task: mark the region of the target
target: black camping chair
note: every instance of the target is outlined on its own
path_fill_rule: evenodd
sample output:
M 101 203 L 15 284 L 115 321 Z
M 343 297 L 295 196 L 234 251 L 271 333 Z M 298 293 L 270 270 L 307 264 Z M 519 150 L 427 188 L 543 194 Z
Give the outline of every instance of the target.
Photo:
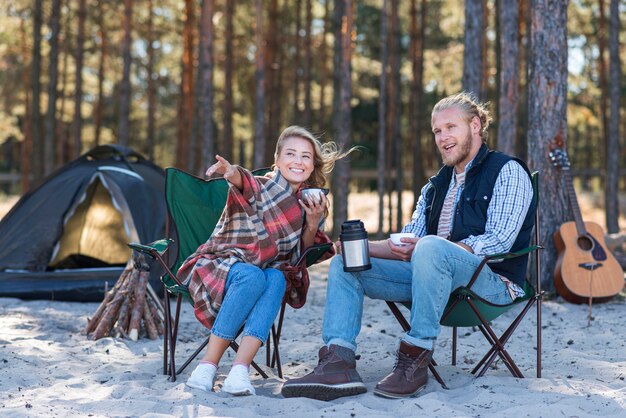
M 450 296 L 440 322 L 441 325 L 453 328 L 452 352 L 452 365 L 456 365 L 457 337 L 457 327 L 478 327 L 490 345 L 490 349 L 477 364 L 471 372 L 479 377 L 485 373 L 497 357 L 501 358 L 503 362 L 513 375 L 520 378 L 524 377 L 505 347 L 510 338 L 531 307 L 536 303 L 537 325 L 537 355 L 536 366 L 537 378 L 541 377 L 541 309 L 542 297 L 544 293 L 541 289 L 540 268 L 540 250 L 544 248 L 538 244 L 539 238 L 539 212 L 538 208 L 539 174 L 535 171 L 532 175 L 533 199 L 536 203 L 534 239 L 533 245 L 515 253 L 497 254 L 486 256 L 478 266 L 468 284 L 453 291 Z M 534 278 L 525 280 L 524 296 L 516 298 L 512 303 L 505 305 L 496 305 L 485 300 L 472 291 L 472 286 L 482 269 L 488 261 L 516 258 L 530 253 L 534 254 Z M 489 324 L 493 320 L 516 306 L 524 306 L 520 312 L 499 338 Z M 389 307 L 405 332 L 410 330 L 410 326 L 395 302 L 386 301 Z M 445 388 L 445 384 L 435 369 L 434 361 L 429 365 L 431 371 L 440 384 Z M 411 301 L 400 303 L 410 308 Z
M 127 244 L 137 253 L 144 254 L 158 262 L 164 269 L 165 273 L 161 278 L 165 288 L 165 317 L 166 333 L 163 350 L 163 366 L 164 374 L 168 374 L 172 382 L 208 344 L 208 337 L 177 371 L 175 364 L 175 354 L 180 312 L 183 299 L 194 305 L 188 289 L 175 274 L 187 257 L 206 241 L 213 231 L 224 208 L 228 191 L 228 183 L 222 178 L 205 180 L 175 168 L 167 168 L 165 189 L 168 217 L 166 238 L 146 245 L 135 243 Z M 280 311 L 278 325 L 272 325 L 271 334 L 267 341 L 267 366 L 272 368 L 276 365 L 278 375 L 282 379 L 282 370 L 278 347 L 285 309 L 284 301 Z M 302 254 L 298 265 L 308 267 L 317 261 L 333 245 L 329 243 L 312 247 Z M 170 295 L 175 296 L 177 302 L 174 316 L 170 311 Z M 267 378 L 267 374 L 253 361 L 252 365 L 262 377 Z M 254 175 L 262 175 L 268 172 L 268 168 L 254 171 Z M 234 340 L 230 345 L 237 352 L 238 346 Z M 270 339 L 275 345 L 271 356 Z

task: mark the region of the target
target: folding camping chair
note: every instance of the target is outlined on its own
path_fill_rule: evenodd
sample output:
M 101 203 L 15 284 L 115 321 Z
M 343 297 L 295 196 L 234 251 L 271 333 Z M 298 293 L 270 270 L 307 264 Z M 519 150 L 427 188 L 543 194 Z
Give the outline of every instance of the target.
M 457 327 L 478 327 L 490 345 L 490 349 L 477 364 L 471 372 L 479 377 L 483 375 L 495 360 L 496 356 L 500 357 L 513 376 L 520 378 L 524 377 L 506 349 L 505 345 L 530 308 L 536 303 L 537 323 L 537 363 L 536 367 L 537 377 L 541 378 L 541 305 L 543 293 L 541 289 L 540 268 L 540 250 L 544 248 L 539 245 L 539 219 L 538 200 L 539 175 L 536 171 L 532 174 L 533 198 L 535 205 L 535 229 L 533 245 L 517 252 L 511 253 L 488 255 L 481 262 L 475 271 L 467 286 L 461 287 L 452 292 L 439 324 L 452 328 L 452 365 L 456 365 L 457 337 Z M 471 288 L 486 263 L 491 260 L 509 259 L 532 253 L 535 255 L 534 266 L 534 280 L 525 279 L 524 296 L 516 298 L 512 303 L 505 305 L 497 305 L 489 302 L 474 293 Z M 499 338 L 488 323 L 518 305 L 524 305 L 521 311 Z M 386 301 L 387 304 L 405 332 L 411 328 L 395 302 Z M 437 380 L 445 387 L 444 383 L 435 370 L 434 360 L 429 366 L 431 371 Z M 400 303 L 410 308 L 410 302 Z
M 167 168 L 165 189 L 168 219 L 166 238 L 146 245 L 135 243 L 128 244 L 135 252 L 146 255 L 160 264 L 165 272 L 161 278 L 164 285 L 166 335 L 163 342 L 163 366 L 164 374 L 168 374 L 172 382 L 186 368 L 208 343 L 208 337 L 177 371 L 175 364 L 175 353 L 180 312 L 183 299 L 193 304 L 188 288 L 177 278 L 175 273 L 190 254 L 206 241 L 213 231 L 224 208 L 228 192 L 227 182 L 222 178 L 207 181 L 175 168 Z M 271 336 L 267 341 L 267 366 L 277 367 L 278 375 L 282 379 L 282 371 L 278 347 L 286 303 L 282 303 L 278 326 L 272 325 Z M 319 259 L 333 245 L 329 243 L 309 248 L 300 258 L 300 263 L 309 266 Z M 170 294 L 176 296 L 177 301 L 175 315 L 170 312 Z M 253 361 L 252 365 L 265 379 L 269 376 Z M 264 175 L 269 169 L 263 169 L 254 171 L 254 175 Z M 270 360 L 270 339 L 274 344 L 273 353 Z M 237 352 L 238 346 L 234 340 L 230 345 Z

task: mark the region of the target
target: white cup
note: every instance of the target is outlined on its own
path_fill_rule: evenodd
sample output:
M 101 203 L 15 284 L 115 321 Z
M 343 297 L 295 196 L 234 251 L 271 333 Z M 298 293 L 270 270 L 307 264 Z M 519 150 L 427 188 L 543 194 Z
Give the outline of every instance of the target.
M 312 199 L 318 202 L 321 202 L 323 193 L 324 194 L 328 194 L 328 189 L 320 188 L 305 188 L 301 190 L 301 199 L 306 202 L 307 199 Z
M 392 233 L 389 238 L 392 243 L 397 246 L 402 246 L 407 245 L 410 243 L 402 242 L 401 239 L 404 238 L 415 238 L 415 234 L 413 233 Z

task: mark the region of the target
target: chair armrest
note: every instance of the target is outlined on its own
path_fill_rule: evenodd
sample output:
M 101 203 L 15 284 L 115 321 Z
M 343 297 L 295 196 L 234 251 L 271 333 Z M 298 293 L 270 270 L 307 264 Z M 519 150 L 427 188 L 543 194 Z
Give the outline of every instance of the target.
M 305 262 L 304 267 L 309 267 L 312 265 L 332 247 L 333 243 L 326 243 L 322 244 L 317 244 L 312 246 L 308 248 L 303 252 L 298 260 L 295 265 L 303 265 Z
M 541 249 L 544 249 L 544 247 L 539 245 L 534 245 L 523 249 L 516 252 L 509 252 L 505 253 L 493 254 L 485 256 L 485 260 L 503 260 L 510 259 L 522 256 L 534 251 Z
M 174 241 L 169 238 L 155 241 L 148 244 L 132 243 L 127 244 L 130 248 L 140 253 L 145 254 L 149 256 L 154 259 L 158 256 L 162 256 L 168 250 L 170 246 Z

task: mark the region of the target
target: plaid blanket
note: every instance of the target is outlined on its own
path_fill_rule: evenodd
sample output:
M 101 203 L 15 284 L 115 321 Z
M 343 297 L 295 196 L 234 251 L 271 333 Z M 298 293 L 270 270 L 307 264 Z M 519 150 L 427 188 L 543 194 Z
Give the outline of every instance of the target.
M 286 263 L 291 264 L 296 262 L 301 251 L 300 242 L 304 220 L 304 212 L 299 205 L 290 185 L 277 169 L 265 177 L 255 177 L 247 170 L 239 168 L 244 183 L 241 191 L 231 185 L 224 210 L 209 240 L 188 257 L 179 270 L 178 275 L 187 286 L 194 301 L 194 311 L 198 320 L 208 328 L 212 328 L 215 318 L 223 300 L 226 278 L 231 267 L 238 262 L 244 262 L 263 268 L 277 268 Z M 319 230 L 315 241 L 330 242 L 329 238 Z

